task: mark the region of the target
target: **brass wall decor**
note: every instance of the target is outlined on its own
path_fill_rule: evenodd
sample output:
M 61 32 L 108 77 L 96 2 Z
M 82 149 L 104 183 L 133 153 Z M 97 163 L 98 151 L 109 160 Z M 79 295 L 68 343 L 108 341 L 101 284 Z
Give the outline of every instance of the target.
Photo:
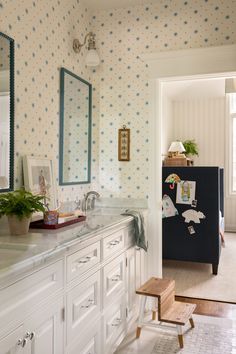
M 121 161 L 130 161 L 130 129 L 127 129 L 125 125 L 123 125 L 123 128 L 118 130 L 118 160 Z

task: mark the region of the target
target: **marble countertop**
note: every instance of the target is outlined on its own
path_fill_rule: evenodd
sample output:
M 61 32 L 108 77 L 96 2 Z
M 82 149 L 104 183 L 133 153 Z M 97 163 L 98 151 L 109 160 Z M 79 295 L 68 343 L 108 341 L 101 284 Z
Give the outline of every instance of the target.
M 36 230 L 30 229 L 30 231 L 27 235 L 17 236 L 10 236 L 7 224 L 0 229 L 0 283 L 13 275 L 16 276 L 23 273 L 32 268 L 42 265 L 46 262 L 54 257 L 61 255 L 71 247 L 105 231 L 109 229 L 132 221 L 132 217 L 120 215 L 124 212 L 124 208 L 100 208 L 88 213 L 85 221 L 69 226 L 55 230 Z

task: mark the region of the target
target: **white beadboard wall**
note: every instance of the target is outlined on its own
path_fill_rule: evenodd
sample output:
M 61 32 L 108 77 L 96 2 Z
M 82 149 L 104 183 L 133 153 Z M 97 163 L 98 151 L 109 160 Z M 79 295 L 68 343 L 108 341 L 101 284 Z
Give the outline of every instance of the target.
M 225 137 L 226 121 L 226 104 L 225 97 L 216 97 L 214 98 L 203 98 L 183 100 L 172 100 L 172 134 L 170 140 L 179 140 L 183 141 L 187 139 L 195 139 L 199 146 L 199 157 L 194 158 L 196 166 L 219 166 L 225 168 L 226 164 L 225 164 L 227 141 Z M 225 193 L 225 227 L 227 231 L 236 231 L 236 197 L 228 197 Z
M 225 145 L 224 141 L 225 131 L 225 98 L 223 97 L 216 98 L 198 99 L 179 101 L 173 101 L 173 133 L 175 139 L 183 141 L 187 139 L 195 139 L 199 147 L 199 157 L 194 157 L 195 164 L 199 166 L 217 166 L 224 167 Z

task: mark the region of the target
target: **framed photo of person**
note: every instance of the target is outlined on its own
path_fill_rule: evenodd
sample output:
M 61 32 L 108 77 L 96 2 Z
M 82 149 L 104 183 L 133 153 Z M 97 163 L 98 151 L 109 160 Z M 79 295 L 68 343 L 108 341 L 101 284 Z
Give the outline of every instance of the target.
M 57 206 L 57 197 L 56 192 L 54 175 L 53 162 L 51 159 L 40 157 L 24 156 L 23 159 L 24 184 L 25 189 L 29 191 L 34 194 L 39 194 L 45 196 L 45 204 L 47 204 L 50 210 L 54 210 Z

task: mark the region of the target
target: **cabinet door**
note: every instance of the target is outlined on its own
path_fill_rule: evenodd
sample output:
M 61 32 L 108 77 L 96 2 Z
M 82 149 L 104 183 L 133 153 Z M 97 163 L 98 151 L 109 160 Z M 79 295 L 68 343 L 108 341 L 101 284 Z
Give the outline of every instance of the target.
M 22 344 L 23 336 L 23 325 L 22 325 L 10 333 L 6 336 L 2 338 L 0 338 L 0 353 L 3 354 L 21 354 L 25 353 Z
M 63 348 L 64 344 L 63 337 L 63 304 L 62 300 L 59 302 L 50 304 L 46 306 L 40 311 L 38 311 L 32 316 L 26 320 L 24 326 L 25 334 L 26 338 L 28 333 L 28 342 L 25 348 L 27 354 L 63 354 L 64 352 Z
M 66 354 L 101 354 L 101 328 L 100 319 L 98 320 L 99 319 L 95 320 L 93 324 L 90 324 L 89 328 L 85 329 L 82 333 L 82 330 L 78 336 L 77 334 L 77 343 L 75 344 L 66 351 Z
M 129 249 L 128 249 L 126 253 L 126 275 L 127 303 L 127 312 L 128 320 L 133 316 L 136 303 L 136 281 L 135 260 L 135 248 L 133 247 Z
M 124 291 L 125 285 L 125 254 L 123 254 L 118 257 L 117 257 L 105 266 L 104 265 L 103 274 L 103 303 L 104 307 L 108 306 L 114 299 L 115 295 L 116 296 L 123 291 Z
M 66 309 L 67 315 L 67 327 L 66 331 L 67 335 L 67 345 L 69 344 L 79 336 L 81 332 L 89 321 L 93 322 L 93 318 L 100 313 L 101 304 L 100 287 L 100 270 L 78 285 L 68 292 L 66 301 L 67 305 Z

